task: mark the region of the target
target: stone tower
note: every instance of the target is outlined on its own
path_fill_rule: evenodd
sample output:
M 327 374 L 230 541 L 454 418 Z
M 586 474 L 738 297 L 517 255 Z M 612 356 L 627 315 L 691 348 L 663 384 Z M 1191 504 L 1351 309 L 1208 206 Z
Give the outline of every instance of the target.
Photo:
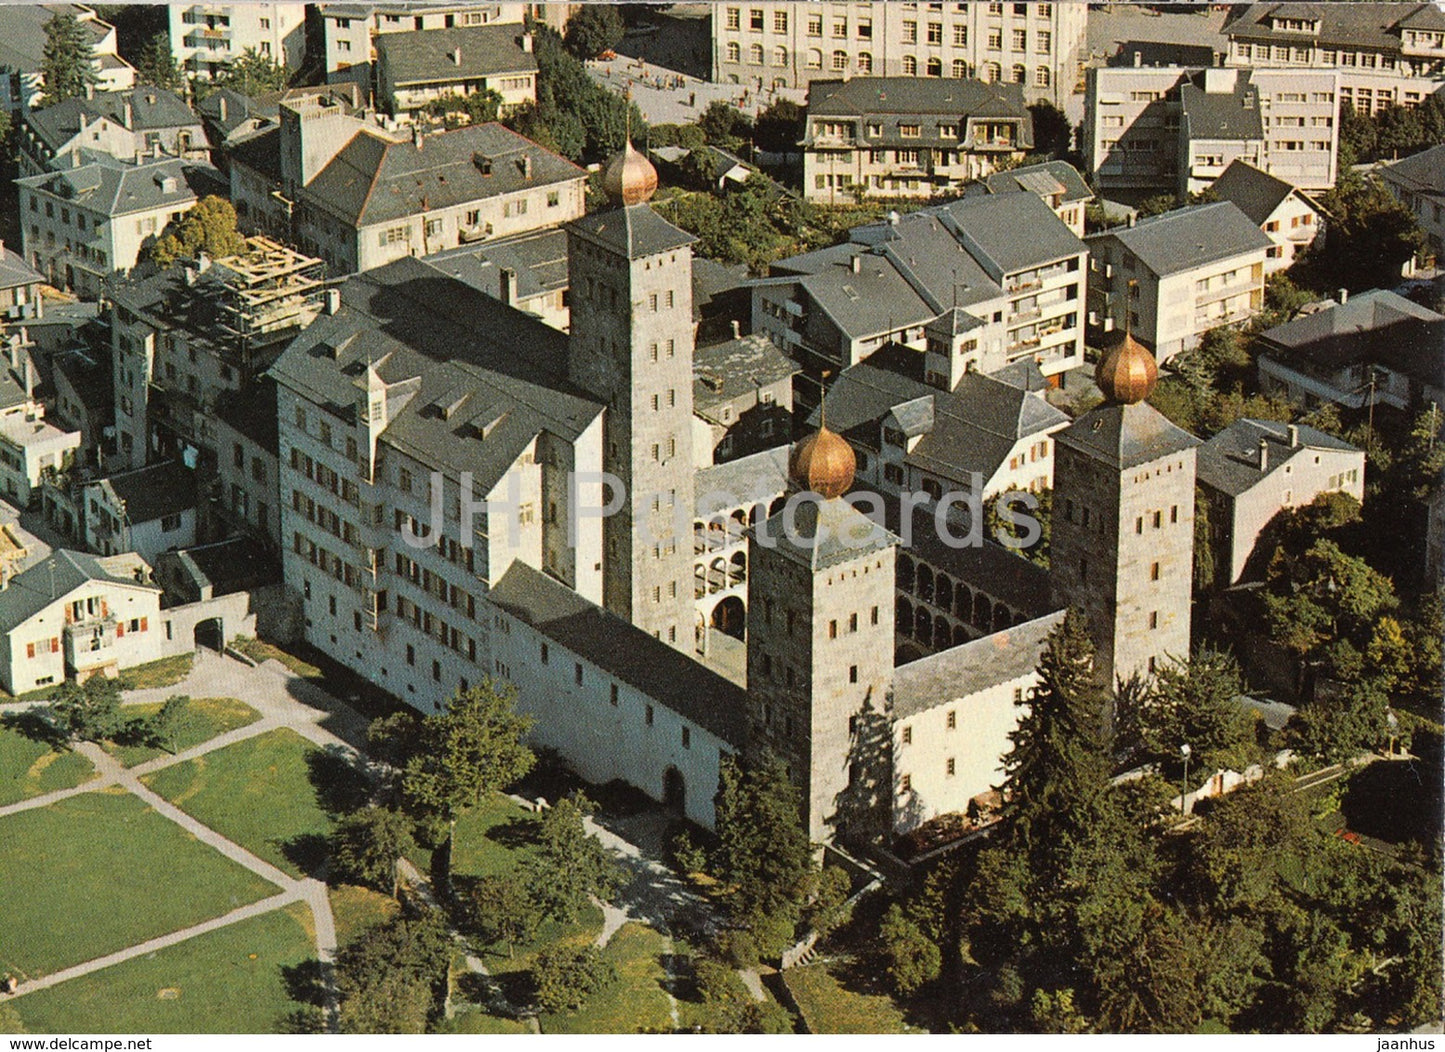
M 1101 684 L 1112 688 L 1118 679 L 1149 672 L 1167 657 L 1189 657 L 1192 582 L 1196 438 L 1174 425 L 1145 401 L 1158 377 L 1152 354 L 1128 335 L 1102 358 L 1095 377 L 1106 401 L 1054 435 L 1056 451 L 1050 562 L 1055 601 L 1084 610 L 1097 649 L 1096 668 Z
M 603 470 L 619 479 L 625 492 L 603 496 L 610 504 L 621 498 L 620 510 L 606 517 L 603 528 L 603 606 L 679 649 L 690 649 L 693 638 L 693 460 L 691 447 L 694 332 L 692 306 L 691 245 L 695 238 L 659 217 L 647 203 L 658 184 L 654 167 L 628 143 L 603 174 L 611 207 L 573 222 L 567 229 L 571 314 L 568 371 L 572 383 L 605 402 Z
M 883 713 L 891 687 L 894 663 L 895 566 L 897 538 L 840 498 L 854 478 L 854 456 L 846 441 L 825 429 L 799 442 L 791 458 L 792 491 L 786 508 L 756 527 L 749 541 L 749 627 L 747 637 L 750 749 L 770 751 L 783 759 L 804 798 L 808 833 L 813 842 L 829 842 L 837 831 L 840 802 L 864 761 L 857 749 L 868 713 Z

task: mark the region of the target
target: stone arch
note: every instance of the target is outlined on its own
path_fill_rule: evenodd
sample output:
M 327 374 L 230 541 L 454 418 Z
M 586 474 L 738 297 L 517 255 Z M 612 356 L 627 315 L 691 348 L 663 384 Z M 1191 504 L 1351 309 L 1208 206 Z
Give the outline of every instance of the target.
M 1004 629 L 1008 627 L 1010 623 L 1010 614 L 1008 608 L 1001 602 L 996 604 L 993 611 L 992 630 L 996 632 Z
M 955 616 L 962 620 L 970 620 L 973 608 L 973 595 L 970 589 L 960 583 L 955 590 L 954 607 Z
M 674 766 L 669 766 L 663 773 L 663 802 L 666 807 L 678 814 L 685 814 L 686 806 L 686 784 L 683 776 L 679 769 Z
M 943 615 L 938 615 L 934 618 L 933 631 L 934 645 L 939 649 L 945 649 L 950 646 L 952 636 L 950 624 Z
M 977 628 L 987 631 L 990 626 L 992 613 L 991 608 L 991 602 L 987 595 L 977 592 L 974 602 L 972 622 Z
M 896 562 L 896 586 L 898 590 L 909 593 L 913 591 L 915 577 L 913 560 L 907 556 L 899 555 Z
M 916 610 L 914 621 L 914 636 L 918 641 L 926 646 L 931 645 L 932 637 L 932 622 L 929 613 L 921 607 Z
M 950 578 L 940 572 L 935 579 L 935 604 L 939 609 L 951 612 L 953 600 L 953 584 Z
M 917 584 L 916 593 L 921 601 L 932 602 L 934 598 L 934 576 L 932 571 L 928 566 L 920 564 L 917 570 Z
M 961 624 L 953 626 L 953 646 L 959 646 L 968 642 L 968 634 L 966 629 Z
M 906 598 L 899 596 L 896 601 L 895 621 L 898 631 L 907 634 L 911 632 L 913 621 L 913 606 Z
M 746 626 L 746 608 L 742 599 L 736 595 L 723 598 L 712 610 L 711 623 L 712 628 L 736 639 L 741 640 L 745 638 Z

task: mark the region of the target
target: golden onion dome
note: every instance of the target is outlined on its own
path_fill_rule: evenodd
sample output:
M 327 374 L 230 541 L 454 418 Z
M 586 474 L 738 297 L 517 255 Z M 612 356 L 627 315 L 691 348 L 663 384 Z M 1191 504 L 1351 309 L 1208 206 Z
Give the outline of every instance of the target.
M 622 151 L 612 157 L 604 169 L 602 185 L 605 192 L 614 204 L 632 205 L 650 201 L 658 186 L 658 176 L 655 168 L 641 152 L 637 151 L 629 139 Z
M 852 484 L 856 468 L 855 454 L 847 440 L 822 426 L 818 431 L 806 437 L 794 445 L 790 455 L 789 469 L 792 479 L 804 490 L 816 493 L 826 499 L 833 499 L 847 492 Z
M 1105 354 L 1098 364 L 1094 380 L 1108 403 L 1123 405 L 1133 404 L 1144 401 L 1152 391 L 1158 378 L 1158 368 L 1153 354 L 1127 332 L 1123 339 Z

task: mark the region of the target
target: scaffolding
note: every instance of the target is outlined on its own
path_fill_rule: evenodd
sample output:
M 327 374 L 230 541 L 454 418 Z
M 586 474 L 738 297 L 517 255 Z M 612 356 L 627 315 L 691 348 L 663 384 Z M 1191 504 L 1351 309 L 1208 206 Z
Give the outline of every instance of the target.
M 324 263 L 262 236 L 248 237 L 246 253 L 214 261 L 206 271 L 211 283 L 219 286 L 217 324 L 223 338 L 234 341 L 244 359 L 250 359 L 255 348 L 267 346 L 309 324 L 322 310 L 325 288 Z

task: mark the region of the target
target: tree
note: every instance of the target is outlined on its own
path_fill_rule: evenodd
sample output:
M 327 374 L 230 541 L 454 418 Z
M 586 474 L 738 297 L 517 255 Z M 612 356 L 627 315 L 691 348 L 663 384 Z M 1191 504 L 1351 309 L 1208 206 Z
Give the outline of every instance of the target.
M 753 135 L 753 125 L 751 119 L 731 103 L 723 100 L 717 100 L 709 104 L 699 117 L 697 124 L 702 130 L 708 144 L 733 152 L 740 151 Z
M 509 873 L 482 877 L 469 883 L 465 896 L 471 921 L 479 936 L 488 944 L 507 943 L 509 958 L 513 957 L 516 945 L 533 938 L 543 919 L 541 909 L 526 880 L 520 874 Z
M 1260 908 L 1279 894 L 1280 872 L 1289 861 L 1305 855 L 1314 834 L 1305 802 L 1294 790 L 1293 780 L 1286 774 L 1278 773 L 1217 799 L 1190 839 L 1180 887 L 1200 906 L 1217 912 Z
M 93 676 L 83 684 L 67 681 L 59 685 L 49 697 L 46 715 L 51 725 L 70 740 L 98 742 L 112 739 L 127 725 L 120 709 L 120 688 L 117 682 L 104 676 Z
M 879 941 L 884 971 L 894 992 L 900 997 L 910 997 L 926 984 L 939 976 L 941 969 L 941 953 L 938 946 L 898 904 L 894 903 L 887 910 L 880 925 Z
M 404 708 L 386 716 L 373 719 L 367 728 L 367 752 L 373 760 L 396 769 L 404 768 L 408 760 L 419 751 L 421 739 L 421 717 L 414 709 Z
M 454 945 L 441 913 L 429 909 L 418 918 L 399 918 L 369 930 L 366 938 L 351 940 L 337 954 L 336 971 L 342 1033 L 423 1033 L 437 1002 L 437 993 L 444 989 Z
M 1017 499 L 1024 491 L 1012 487 L 987 499 L 984 505 L 985 534 L 992 539 L 1012 538 L 1020 542 L 1024 539 L 1026 527 L 1016 521 L 1026 515 L 1031 516 L 1040 528 L 1038 538 L 1028 547 L 1008 546 L 1008 550 L 1046 569 L 1049 565 L 1049 543 L 1051 531 L 1052 489 L 1048 488 L 1032 495 L 1036 503 L 1034 511 L 1028 511 L 1023 503 Z M 1006 505 L 1010 508 L 1011 520 L 1004 520 L 1000 508 Z
M 796 153 L 804 132 L 803 124 L 805 111 L 799 104 L 789 99 L 780 97 L 758 115 L 755 126 L 754 140 L 758 148 L 773 153 Z
M 151 740 L 160 744 L 174 754 L 176 750 L 177 739 L 194 723 L 194 715 L 190 708 L 190 697 L 182 695 L 176 695 L 167 699 L 151 719 L 147 727 L 147 735 Z
M 1334 188 L 1321 201 L 1330 218 L 1327 248 L 1311 246 L 1292 271 L 1296 276 L 1305 275 L 1313 287 L 1328 290 L 1344 286 L 1351 291 L 1394 286 L 1399 280 L 1402 266 L 1424 247 L 1424 239 L 1411 212 L 1403 206 L 1379 180 L 1343 168 Z
M 605 960 L 595 946 L 576 947 L 564 945 L 546 948 L 538 956 L 533 971 L 537 1004 L 544 1012 L 556 1012 L 566 1009 L 578 1009 L 594 993 L 618 981 L 618 972 L 610 961 Z
M 237 228 L 237 216 L 234 206 L 225 198 L 209 194 L 185 213 L 167 223 L 159 238 L 143 249 L 141 255 L 162 268 L 168 267 L 178 260 L 195 258 L 203 252 L 214 259 L 240 255 L 246 251 L 246 241 Z
M 94 68 L 94 56 L 87 29 L 72 13 L 54 15 L 45 25 L 46 40 L 42 52 L 42 71 L 46 104 L 85 96 L 100 80 Z
M 331 835 L 331 867 L 336 876 L 360 885 L 371 887 L 396 896 L 399 882 L 398 861 L 414 847 L 410 819 L 391 808 L 366 807 L 342 818 Z
M 622 40 L 624 33 L 623 21 L 618 6 L 610 4 L 590 4 L 580 7 L 568 20 L 565 37 L 565 45 L 569 53 L 580 60 L 589 60 L 615 48 Z
M 1064 159 L 1073 149 L 1073 129 L 1064 112 L 1048 101 L 1039 101 L 1028 106 L 1033 121 L 1034 135 L 1034 153 L 1050 158 Z
M 428 102 L 421 110 L 428 116 L 454 126 L 463 126 L 489 123 L 498 120 L 503 99 L 495 90 L 487 89 L 464 94 L 450 93 Z
M 780 759 L 768 754 L 744 763 L 729 757 L 721 766 L 715 825 L 719 844 L 716 852 L 717 876 L 732 889 L 729 906 L 733 917 L 751 929 L 758 952 L 767 955 L 780 953 L 792 939 L 813 866 L 811 846 L 801 820 L 801 800 Z
M 185 78 L 176 61 L 168 32 L 163 31 L 153 35 L 143 48 L 135 64 L 137 82 L 171 90 L 184 89 Z
M 1200 650 L 1187 662 L 1167 662 L 1156 671 L 1152 688 L 1142 708 L 1142 732 L 1147 752 L 1173 766 L 1183 745 L 1188 743 L 1197 759 L 1195 770 L 1202 777 L 1221 767 L 1242 771 L 1254 761 L 1258 750 L 1253 719 L 1234 702 L 1246 690 L 1242 671 L 1233 656 L 1216 651 Z
M 793 1032 L 792 1019 L 784 1009 L 774 1001 L 755 1002 L 735 969 L 718 960 L 704 957 L 694 962 L 695 983 L 701 999 L 707 1007 L 705 1032 L 733 1034 L 783 1034 Z
M 535 764 L 535 754 L 521 741 L 534 721 L 515 712 L 513 688 L 488 680 L 453 697 L 444 713 L 425 717 L 421 722 L 419 749 L 407 761 L 402 778 L 402 793 L 414 810 L 452 822 L 462 810 L 477 803 L 488 793 L 499 791 L 526 775 Z
M 620 150 L 629 133 L 638 141 L 646 136 L 646 123 L 635 105 L 594 82 L 581 62 L 565 49 L 562 38 L 547 25 L 533 24 L 534 54 L 538 67 L 536 105 L 518 108 L 505 122 L 513 130 L 573 160 L 601 160 Z
M 227 88 L 249 97 L 283 90 L 288 86 L 290 75 L 285 67 L 253 48 L 248 47 L 235 59 L 230 62 L 209 84 L 215 88 Z M 208 82 L 197 82 L 199 86 Z
M 583 820 L 595 811 L 595 805 L 583 794 L 578 792 L 563 798 L 545 812 L 539 824 L 538 849 L 527 864 L 526 874 L 531 893 L 544 915 L 563 922 L 575 921 L 592 897 L 607 900 L 622 883 L 623 872 L 598 840 L 587 832 Z

